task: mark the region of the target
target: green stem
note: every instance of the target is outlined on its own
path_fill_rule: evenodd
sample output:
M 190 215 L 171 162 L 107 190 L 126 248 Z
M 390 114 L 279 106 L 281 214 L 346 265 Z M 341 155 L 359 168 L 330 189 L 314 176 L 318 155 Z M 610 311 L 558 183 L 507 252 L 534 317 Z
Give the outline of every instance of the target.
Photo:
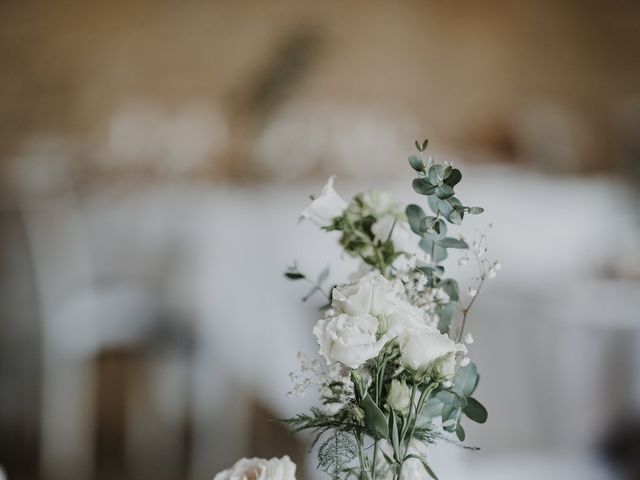
M 415 410 L 415 416 L 413 420 L 409 437 L 406 445 L 404 454 L 403 461 L 407 454 L 411 440 L 414 436 L 417 423 L 417 421 L 428 398 L 435 387 L 435 384 L 432 384 L 424 390 L 421 394 L 418 404 Z
M 377 370 L 375 378 L 376 382 L 375 387 L 375 403 L 380 406 L 380 399 L 383 379 L 387 361 L 386 359 L 381 362 Z M 376 467 L 378 451 L 379 447 L 378 444 L 378 438 L 374 442 L 373 461 L 372 459 L 371 472 L 372 480 L 376 480 Z
M 476 253 L 476 258 L 478 262 L 480 270 L 480 282 L 478 286 L 476 294 L 470 301 L 466 308 L 465 307 L 462 311 L 463 316 L 460 329 L 457 338 L 456 342 L 459 343 L 461 342 L 466 324 L 467 317 L 470 310 L 481 291 L 483 286 L 486 279 L 486 274 L 482 271 L 482 266 L 478 257 Z
M 362 480 L 371 480 L 371 477 L 367 468 L 367 461 L 363 446 L 364 442 L 363 434 L 356 434 L 356 438 L 358 449 L 360 465 L 360 473 L 361 471 L 360 478 Z

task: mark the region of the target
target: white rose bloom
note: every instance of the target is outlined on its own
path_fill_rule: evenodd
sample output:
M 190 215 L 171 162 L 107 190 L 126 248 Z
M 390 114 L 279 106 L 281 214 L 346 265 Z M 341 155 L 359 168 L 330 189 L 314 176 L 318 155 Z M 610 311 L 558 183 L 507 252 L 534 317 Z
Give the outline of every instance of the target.
M 406 332 L 424 326 L 422 312 L 402 298 L 403 287 L 400 281 L 391 282 L 377 271 L 371 271 L 355 282 L 333 288 L 332 301 L 332 307 L 338 312 L 342 312 L 350 315 L 365 314 L 371 315 L 377 319 L 379 323 L 378 333 L 382 335 L 386 340 L 390 340 Z
M 407 415 L 410 411 L 411 399 L 411 390 L 404 381 L 393 380 L 387 397 L 387 401 L 392 408 L 403 415 Z
M 376 357 L 387 342 L 408 332 L 423 327 L 422 312 L 404 300 L 401 295 L 402 285 L 398 282 L 391 282 L 375 270 L 366 274 L 355 282 L 334 288 L 332 306 L 337 315 L 318 321 L 314 329 L 314 334 L 317 338 L 321 354 L 326 358 L 328 363 L 340 362 L 350 368 L 356 368 L 369 359 Z
M 341 314 L 340 315 L 319 320 L 314 327 L 313 332 L 317 339 L 320 347 L 320 352 L 325 358 L 329 364 L 339 362 L 350 368 L 356 368 L 368 360 L 377 356 L 384 346 L 386 339 L 377 340 L 376 335 L 378 328 L 378 321 L 373 316 L 366 314 L 351 315 Z
M 453 375 L 453 370 L 455 367 L 455 354 L 458 352 L 466 353 L 466 347 L 453 341 L 445 334 L 440 333 L 437 329 L 429 327 L 424 327 L 419 330 L 414 332 L 409 335 L 404 335 L 400 340 L 400 344 L 401 362 L 404 367 L 419 372 L 425 372 L 433 367 L 440 376 L 447 378 Z
M 301 219 L 305 219 L 310 221 L 320 227 L 326 227 L 330 225 L 335 217 L 341 216 L 347 205 L 344 199 L 337 193 L 333 187 L 335 176 L 331 176 L 319 194 L 301 214 Z
M 214 480 L 295 480 L 296 466 L 287 455 L 281 458 L 273 458 L 269 460 L 257 458 L 248 459 L 244 458 L 235 463 L 232 467 L 215 475 Z

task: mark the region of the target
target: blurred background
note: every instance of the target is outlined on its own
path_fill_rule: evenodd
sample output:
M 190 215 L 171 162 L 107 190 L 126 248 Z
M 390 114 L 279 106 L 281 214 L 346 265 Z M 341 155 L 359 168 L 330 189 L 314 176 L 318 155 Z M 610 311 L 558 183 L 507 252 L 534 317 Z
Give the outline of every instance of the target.
M 314 400 L 286 398 L 298 351 L 316 353 L 311 329 L 321 298 L 302 303 L 304 286 L 284 280 L 282 272 L 295 258 L 303 271 L 316 275 L 330 259 L 331 282 L 343 281 L 354 265 L 341 257 L 335 238 L 296 221 L 310 194 L 318 191 L 329 174 L 337 174 L 337 188 L 346 198 L 372 185 L 395 192 L 403 202 L 417 201 L 406 160 L 415 139 L 430 138 L 430 150 L 439 162 L 455 161 L 464 171 L 459 197 L 486 210 L 464 226 L 468 235 L 492 222 L 489 256 L 500 260 L 504 268 L 479 299 L 469 325 L 476 340 L 471 352 L 483 375 L 478 394 L 491 413 L 486 426 L 468 425 L 468 443 L 482 448 L 472 453 L 448 444 L 433 450 L 432 463 L 442 479 L 640 479 L 640 168 L 640 3 L 633 1 L 327 1 L 201 1 L 137 0 L 109 2 L 2 0 L 0 8 L 0 464 L 9 480 L 207 479 L 242 456 L 290 455 L 299 464 L 299 479 L 320 478 L 305 437 L 293 437 L 271 420 L 305 410 Z

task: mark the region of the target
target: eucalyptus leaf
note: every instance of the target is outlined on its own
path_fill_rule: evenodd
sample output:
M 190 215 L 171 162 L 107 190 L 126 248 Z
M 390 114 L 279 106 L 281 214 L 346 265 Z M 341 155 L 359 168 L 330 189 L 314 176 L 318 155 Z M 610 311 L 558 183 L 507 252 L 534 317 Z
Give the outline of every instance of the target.
M 454 303 L 447 303 L 449 304 L 440 305 L 435 309 L 439 319 L 438 324 L 438 330 L 444 334 L 448 334 L 450 329 L 451 323 L 456 309 Z
M 285 272 L 285 274 L 284 274 L 288 279 L 293 280 L 304 279 L 305 277 L 305 275 L 301 273 L 297 272 Z
M 455 392 L 450 390 L 441 390 L 436 394 L 436 398 L 437 398 L 445 404 L 453 406 L 455 409 L 464 408 L 467 402 L 464 396 L 459 395 Z
M 425 170 L 425 166 L 421 158 L 416 155 L 411 155 L 408 160 L 410 165 L 414 170 L 418 172 L 422 172 Z
M 425 235 L 428 235 L 431 240 L 440 240 L 446 236 L 447 229 L 446 225 L 443 220 L 436 217 L 425 217 L 422 221 L 420 225 L 420 232 Z
M 428 254 L 433 256 L 433 262 L 440 262 L 447 258 L 447 250 L 436 243 L 434 247 L 434 241 L 426 238 L 420 240 L 419 246 L 422 250 Z
M 465 440 L 466 436 L 464 429 L 460 423 L 457 423 L 455 429 L 456 435 L 459 441 L 463 442 Z
M 434 214 L 438 214 L 440 212 L 439 211 L 437 203 L 439 199 L 434 195 L 431 195 L 427 197 L 427 201 L 430 208 Z
M 459 183 L 462 178 L 462 175 L 459 169 L 452 169 L 449 175 L 445 178 L 444 182 L 448 185 L 452 187 Z
M 435 190 L 435 193 L 437 197 L 441 199 L 445 199 L 453 196 L 455 193 L 452 187 L 446 184 L 441 184 L 443 185 L 438 185 Z
M 431 183 L 428 179 L 422 177 L 420 178 L 415 178 L 412 182 L 413 189 L 418 193 L 424 195 L 433 195 L 435 191 L 436 186 Z
M 445 167 L 440 164 L 435 164 L 430 167 L 428 174 L 429 181 L 434 185 L 440 185 L 444 179 L 444 175 Z
M 478 401 L 475 398 L 471 397 L 467 399 L 467 404 L 464 408 L 463 411 L 467 417 L 475 422 L 480 423 L 485 423 L 488 417 L 488 413 L 485 407 Z
M 433 197 L 436 207 L 437 211 L 446 217 L 453 211 L 454 207 L 452 203 L 450 198 L 448 199 L 441 199 L 436 196 L 432 196 L 428 198 L 430 201 Z
M 457 239 L 450 237 L 448 237 L 438 241 L 439 245 L 445 248 L 465 249 L 469 248 L 468 244 L 463 240 Z
M 421 145 L 416 139 L 415 141 L 415 145 L 418 151 L 422 152 L 425 150 L 426 150 L 428 143 L 428 139 L 425 139 L 422 143 Z
M 434 396 L 428 398 L 422 411 L 421 418 L 425 420 L 425 422 L 430 419 L 442 416 L 442 412 L 444 404 L 441 400 Z
M 473 215 L 475 215 L 480 214 L 484 212 L 484 209 L 481 207 L 470 207 L 469 209 L 469 213 Z
M 384 414 L 369 395 L 366 395 L 362 400 L 359 405 L 365 413 L 365 424 L 371 433 L 376 437 L 387 439 L 389 435 L 389 428 L 387 420 Z
M 479 377 L 475 363 L 471 362 L 467 365 L 459 368 L 454 377 L 453 382 L 453 388 L 468 399 L 475 390 L 479 381 Z
M 442 288 L 447 294 L 449 296 L 450 300 L 455 301 L 459 300 L 459 287 L 457 281 L 449 278 L 441 281 L 438 285 L 438 287 Z
M 405 212 L 410 226 L 413 232 L 419 235 L 422 233 L 420 228 L 423 220 L 426 216 L 425 212 L 423 210 L 419 205 L 411 204 L 406 207 Z
M 449 213 L 449 215 L 445 217 L 453 224 L 460 225 L 462 222 L 463 217 L 463 213 L 462 213 L 457 210 L 454 210 Z

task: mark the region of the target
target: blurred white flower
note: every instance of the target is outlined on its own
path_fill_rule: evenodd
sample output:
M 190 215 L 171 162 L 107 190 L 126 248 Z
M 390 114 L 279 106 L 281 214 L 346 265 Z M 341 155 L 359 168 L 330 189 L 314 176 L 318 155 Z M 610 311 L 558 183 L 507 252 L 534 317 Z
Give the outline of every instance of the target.
M 301 219 L 305 219 L 310 221 L 320 227 L 326 227 L 330 225 L 334 219 L 342 214 L 347 205 L 343 198 L 338 194 L 334 188 L 334 184 L 335 176 L 331 176 L 323 188 L 318 196 L 314 198 L 310 205 L 302 212 Z
M 371 215 L 379 219 L 380 219 L 388 215 L 395 216 L 403 214 L 402 206 L 397 201 L 391 193 L 375 189 L 371 189 L 358 195 L 358 198 L 362 205 L 362 211 L 363 215 Z
M 216 474 L 213 480 L 295 480 L 296 466 L 287 455 L 281 458 L 273 458 L 269 460 L 258 458 L 244 458 L 236 462 L 231 468 Z
M 464 337 L 463 342 L 468 345 L 475 343 L 474 342 L 473 336 L 469 333 L 467 333 Z
M 429 371 L 436 374 L 439 378 L 450 379 L 453 375 L 455 367 L 455 353 L 460 352 L 466 353 L 466 347 L 453 341 L 446 335 L 433 328 L 427 326 L 404 335 L 400 339 L 400 361 L 404 367 L 420 373 L 425 373 Z
M 383 242 L 387 240 L 391 234 L 390 239 L 394 244 L 396 251 L 413 252 L 418 244 L 418 237 L 411 229 L 408 223 L 404 218 L 395 216 L 388 214 L 376 221 L 371 228 L 375 241 Z

